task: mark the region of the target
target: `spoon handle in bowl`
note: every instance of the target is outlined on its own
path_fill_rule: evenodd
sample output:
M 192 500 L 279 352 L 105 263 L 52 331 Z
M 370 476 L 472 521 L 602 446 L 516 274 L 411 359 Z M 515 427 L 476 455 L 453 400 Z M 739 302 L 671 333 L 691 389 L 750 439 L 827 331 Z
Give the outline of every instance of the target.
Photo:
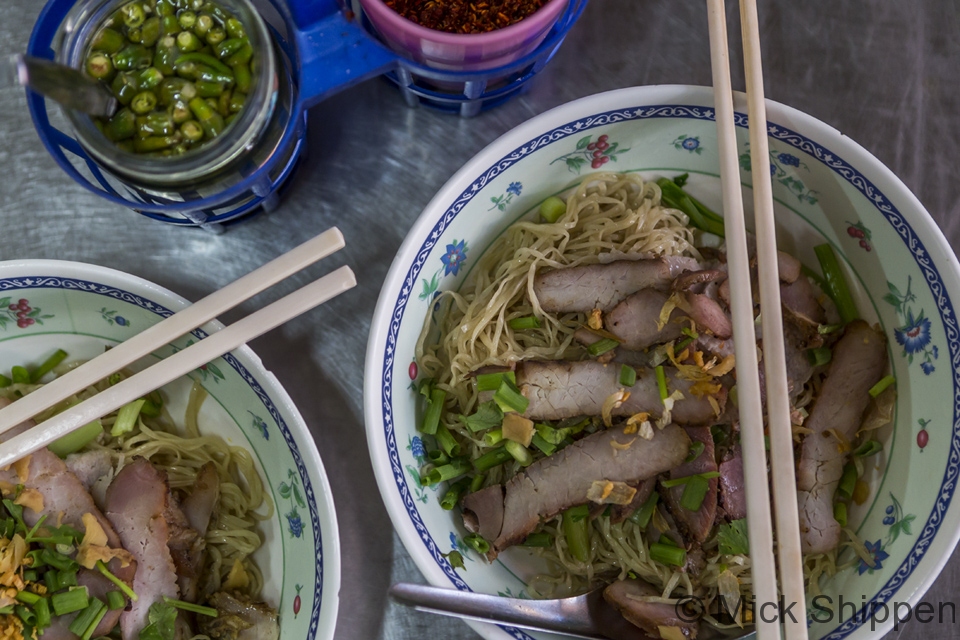
M 396 601 L 419 610 L 483 622 L 505 624 L 530 629 L 558 632 L 574 637 L 602 640 L 608 637 L 598 630 L 590 614 L 587 602 L 588 595 L 575 598 L 544 600 L 516 599 L 408 583 L 399 583 L 390 588 L 389 594 Z
M 0 61 L 0 88 L 11 86 L 21 86 L 29 88 L 69 108 L 93 115 L 109 117 L 113 115 L 117 107 L 116 100 L 107 88 L 97 81 L 84 75 L 78 70 L 44 59 L 17 54 Z

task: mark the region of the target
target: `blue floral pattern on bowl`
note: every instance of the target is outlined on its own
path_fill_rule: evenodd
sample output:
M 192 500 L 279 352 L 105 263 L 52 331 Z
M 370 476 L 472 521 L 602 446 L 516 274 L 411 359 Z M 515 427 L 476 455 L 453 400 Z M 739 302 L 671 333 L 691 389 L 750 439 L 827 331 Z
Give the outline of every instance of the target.
M 932 325 L 930 319 L 926 317 L 922 308 L 915 314 L 912 304 L 916 302 L 916 295 L 911 291 L 912 283 L 912 277 L 908 275 L 906 292 L 902 293 L 893 283 L 888 281 L 889 292 L 883 298 L 886 302 L 895 307 L 897 315 L 902 324 L 894 329 L 894 336 L 897 343 L 903 347 L 902 356 L 907 358 L 908 364 L 912 364 L 916 355 L 921 360 L 920 368 L 928 376 L 936 370 L 933 361 L 939 357 L 939 348 L 932 343 Z
M 423 289 L 419 295 L 419 300 L 427 300 L 433 297 L 439 286 L 442 277 L 451 275 L 457 276 L 461 268 L 467 259 L 467 254 L 469 247 L 465 240 L 458 241 L 454 238 L 453 242 L 446 246 L 446 252 L 439 257 L 442 265 L 433 275 L 430 280 L 423 279 Z
M 817 191 L 809 189 L 792 171 L 784 167 L 797 168 L 802 168 L 809 172 L 809 167 L 796 156 L 790 153 L 776 151 L 771 147 L 769 152 L 771 160 L 770 165 L 771 177 L 788 189 L 800 202 L 812 205 L 817 204 L 819 195 Z M 746 144 L 747 150 L 739 156 L 739 163 L 744 172 L 749 173 L 752 169 L 751 157 L 749 150 L 749 143 Z
M 522 190 L 522 183 L 514 181 L 509 184 L 504 194 L 489 198 L 493 204 L 488 210 L 489 211 L 497 209 L 501 211 L 505 211 L 508 205 L 511 203 L 514 196 L 520 197 Z
M 703 150 L 699 136 L 689 136 L 686 134 L 681 134 L 670 144 L 678 150 L 683 150 L 692 153 L 701 154 Z

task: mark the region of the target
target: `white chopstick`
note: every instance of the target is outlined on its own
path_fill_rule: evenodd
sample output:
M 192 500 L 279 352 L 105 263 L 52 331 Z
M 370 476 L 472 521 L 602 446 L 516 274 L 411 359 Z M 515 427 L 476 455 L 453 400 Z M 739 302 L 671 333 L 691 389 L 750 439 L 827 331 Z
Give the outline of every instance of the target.
M 707 0 L 712 69 L 715 95 L 715 117 L 717 125 L 728 271 L 731 282 L 730 293 L 735 353 L 737 370 L 746 374 L 737 376 L 737 393 L 748 516 L 747 520 L 754 593 L 759 599 L 778 592 L 773 547 L 773 536 L 759 377 L 753 374 L 758 368 L 750 272 L 739 170 L 725 12 L 725 0 Z M 779 622 L 754 615 L 758 640 L 778 640 L 780 636 Z
M 771 177 L 769 169 L 769 151 L 758 18 L 756 0 L 740 0 L 741 18 L 748 109 L 760 297 L 767 412 L 781 589 L 786 605 L 792 605 L 793 617 L 784 614 L 783 625 L 787 640 L 804 640 L 808 638 L 793 444 L 784 342 Z
M 317 236 L 171 316 L 137 334 L 129 339 L 9 405 L 0 411 L 0 434 L 52 407 L 98 381 L 109 376 L 190 331 L 319 260 L 343 248 L 345 244 L 342 233 L 334 227 Z
M 0 468 L 36 451 L 63 436 L 178 378 L 347 290 L 357 285 L 354 275 L 349 267 L 344 266 L 219 331 L 107 389 L 83 402 L 0 444 Z
M 807 639 L 807 631 L 792 434 L 785 359 L 771 181 L 757 11 L 755 0 L 740 0 L 747 92 L 754 201 L 767 406 L 781 589 L 790 614 L 769 622 L 762 616 L 755 616 L 759 640 L 780 638 L 780 622 L 788 640 Z M 751 294 L 733 112 L 733 97 L 730 79 L 724 0 L 708 0 L 708 9 L 718 131 L 730 278 L 741 285 L 731 287 L 737 367 L 746 372 L 758 371 Z M 778 593 L 773 552 L 759 382 L 755 375 L 738 376 L 738 399 L 743 437 L 741 441 L 748 501 L 748 525 L 755 595 L 760 599 Z

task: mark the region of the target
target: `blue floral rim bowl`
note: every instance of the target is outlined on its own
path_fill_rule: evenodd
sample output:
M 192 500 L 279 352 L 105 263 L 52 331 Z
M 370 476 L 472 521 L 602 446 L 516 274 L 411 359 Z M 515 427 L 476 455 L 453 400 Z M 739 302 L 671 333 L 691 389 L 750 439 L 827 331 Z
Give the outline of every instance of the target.
M 839 256 L 862 315 L 885 331 L 898 395 L 894 422 L 878 434 L 885 446 L 865 475 L 871 489 L 869 499 L 852 509 L 848 518 L 874 559 L 873 568 L 863 562 L 821 584 L 830 614 L 811 608 L 810 637 L 832 640 L 878 638 L 894 627 L 894 616 L 882 617 L 882 605 L 892 611 L 897 602 L 916 605 L 949 558 L 960 535 L 960 506 L 952 501 L 960 472 L 960 368 L 960 340 L 953 300 L 960 297 L 960 266 L 946 240 L 918 200 L 891 171 L 864 149 L 828 125 L 784 105 L 768 102 L 770 162 L 780 247 L 818 270 L 813 246 L 828 242 Z M 366 362 L 365 403 L 369 447 L 383 499 L 406 547 L 431 584 L 465 590 L 523 596 L 535 566 L 527 552 L 513 548 L 491 565 L 465 546 L 459 514 L 441 509 L 437 488 L 422 486 L 418 473 L 425 456 L 416 429 L 416 342 L 436 291 L 460 288 L 484 249 L 514 220 L 534 217 L 543 198 L 563 193 L 594 171 L 638 172 L 648 178 L 689 173 L 687 191 L 713 209 L 722 210 L 712 89 L 686 86 L 655 86 L 620 90 L 580 99 L 535 117 L 499 138 L 457 172 L 424 210 L 401 247 L 384 284 L 373 321 Z M 753 209 L 745 101 L 738 95 L 736 122 L 746 207 Z M 471 622 L 487 638 L 543 638 L 547 635 Z M 858 616 L 840 616 L 839 596 L 858 606 Z M 465 568 L 453 568 L 446 556 L 455 549 L 465 557 Z M 874 620 L 859 613 L 862 604 L 881 609 Z
M 199 382 L 209 394 L 199 415 L 200 432 L 221 435 L 229 444 L 250 450 L 274 506 L 272 516 L 261 523 L 259 530 L 263 543 L 254 556 L 264 576 L 263 600 L 279 611 L 281 640 L 332 639 L 337 616 L 340 579 L 340 560 L 337 521 L 326 475 L 311 433 L 287 393 L 250 348 L 245 346 L 211 362 L 162 388 L 171 418 L 182 421 L 193 382 Z M 8 372 L 13 365 L 38 366 L 58 348 L 68 352 L 68 361 L 85 361 L 189 305 L 183 298 L 152 283 L 124 273 L 88 264 L 45 260 L 0 261 L 0 370 Z M 212 321 L 135 364 L 134 369 L 145 367 L 222 328 L 222 324 Z

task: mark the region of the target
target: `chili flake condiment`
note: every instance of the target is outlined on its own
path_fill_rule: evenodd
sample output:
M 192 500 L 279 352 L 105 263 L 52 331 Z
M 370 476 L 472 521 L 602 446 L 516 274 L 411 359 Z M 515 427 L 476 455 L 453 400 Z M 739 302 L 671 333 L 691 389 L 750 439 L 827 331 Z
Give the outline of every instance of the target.
M 403 17 L 427 28 L 446 32 L 468 34 L 488 32 L 511 25 L 531 15 L 543 6 L 549 0 L 484 0 L 477 2 L 470 2 L 466 0 L 385 0 L 385 4 Z

